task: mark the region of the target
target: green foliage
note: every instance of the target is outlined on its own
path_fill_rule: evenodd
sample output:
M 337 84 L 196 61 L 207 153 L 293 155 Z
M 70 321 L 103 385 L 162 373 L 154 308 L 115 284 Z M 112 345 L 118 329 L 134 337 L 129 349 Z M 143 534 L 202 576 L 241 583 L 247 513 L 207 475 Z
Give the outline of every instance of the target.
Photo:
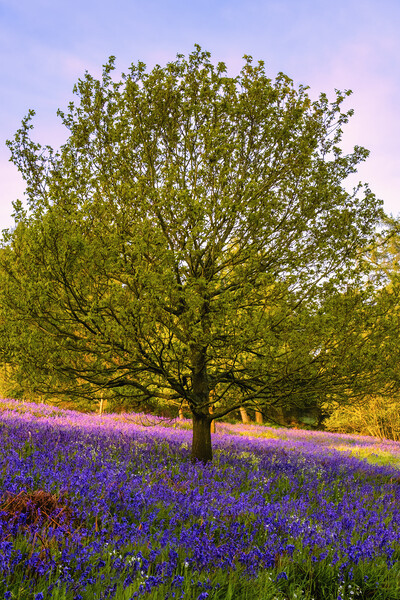
M 148 72 L 141 61 L 117 82 L 113 81 L 114 58 L 105 65 L 99 81 L 87 73 L 74 88 L 79 101 L 58 113 L 70 136 L 58 152 L 30 140 L 32 110 L 9 145 L 13 161 L 27 182 L 28 211 L 15 204 L 17 228 L 6 236 L 1 254 L 0 275 L 2 279 L 0 349 L 4 361 L 12 366 L 14 379 L 46 395 L 62 393 L 87 403 L 97 402 L 102 393 L 121 402 L 177 405 L 187 402 L 192 412 L 209 420 L 208 407 L 213 403 L 215 419 L 243 406 L 262 410 L 265 416 L 286 406 L 303 407 L 340 398 L 354 388 L 359 395 L 363 384 L 354 371 L 362 368 L 352 355 L 362 342 L 359 325 L 368 293 L 358 292 L 366 277 L 358 259 L 359 249 L 371 243 L 381 212 L 380 203 L 365 184 L 348 193 L 342 183 L 369 154 L 359 146 L 346 156 L 340 149 L 342 130 L 353 111 L 343 112 L 342 105 L 349 92 L 338 92 L 331 104 L 324 93 L 312 103 L 304 86 L 297 88 L 282 72 L 272 82 L 261 63 L 254 64 L 248 55 L 238 77 L 227 77 L 225 64 L 212 65 L 209 54 L 197 46 L 190 55 Z
M 353 433 L 373 436 L 382 439 L 388 439 L 400 441 L 400 429 L 399 398 L 393 398 L 382 396 L 372 396 L 364 400 L 362 405 L 342 406 L 336 409 L 325 422 L 326 428 L 331 431 L 347 433 Z

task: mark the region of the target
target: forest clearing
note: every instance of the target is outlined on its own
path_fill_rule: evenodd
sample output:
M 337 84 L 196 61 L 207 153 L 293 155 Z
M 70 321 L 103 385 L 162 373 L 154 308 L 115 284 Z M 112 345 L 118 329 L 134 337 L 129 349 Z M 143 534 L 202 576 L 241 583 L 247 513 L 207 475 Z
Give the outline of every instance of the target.
M 150 598 L 154 599 L 272 599 L 395 599 L 399 597 L 400 481 L 400 444 L 370 437 L 273 428 L 265 426 L 219 423 L 213 436 L 214 462 L 205 464 L 190 460 L 191 421 L 168 420 L 137 414 L 85 414 L 41 404 L 0 400 L 0 596 L 5 599 L 66 600 Z

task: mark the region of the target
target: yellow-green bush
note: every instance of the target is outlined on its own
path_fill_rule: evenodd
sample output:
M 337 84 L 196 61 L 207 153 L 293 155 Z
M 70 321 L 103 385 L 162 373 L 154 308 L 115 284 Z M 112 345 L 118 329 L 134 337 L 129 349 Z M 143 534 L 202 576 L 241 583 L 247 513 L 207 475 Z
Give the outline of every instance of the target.
M 399 441 L 400 439 L 400 398 L 390 398 L 383 396 L 372 396 L 367 398 L 364 402 L 356 405 L 337 408 L 324 423 L 327 430 L 335 432 L 353 433 L 365 435 L 369 435 Z

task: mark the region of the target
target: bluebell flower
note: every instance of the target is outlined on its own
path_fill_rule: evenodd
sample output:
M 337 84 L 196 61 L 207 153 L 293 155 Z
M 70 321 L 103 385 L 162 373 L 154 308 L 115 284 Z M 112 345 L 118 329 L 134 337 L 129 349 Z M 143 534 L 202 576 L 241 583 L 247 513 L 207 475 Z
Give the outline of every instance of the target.
M 0 410 L 0 423 L 7 422 L 8 436 L 0 444 L 0 463 L 5 466 L 3 488 L 16 495 L 22 489 L 32 489 L 32 482 L 44 489 L 62 489 L 74 512 L 79 527 L 70 527 L 68 537 L 62 529 L 53 528 L 52 534 L 62 550 L 56 562 L 50 555 L 39 559 L 40 547 L 34 548 L 31 561 L 9 541 L 17 529 L 17 524 L 6 524 L 12 536 L 0 544 L 0 571 L 7 572 L 33 567 L 38 575 L 45 577 L 55 570 L 54 586 L 68 584 L 70 591 L 78 588 L 84 598 L 90 586 L 101 585 L 104 600 L 113 596 L 108 584 L 118 581 L 127 586 L 134 581 L 143 586 L 134 598 L 167 584 L 169 595 L 181 596 L 180 584 L 183 571 L 199 595 L 207 593 L 212 596 L 214 587 L 198 575 L 208 569 L 243 570 L 246 577 L 254 577 L 262 570 L 276 568 L 276 555 L 309 559 L 316 563 L 326 558 L 346 582 L 360 562 L 383 561 L 390 568 L 400 541 L 400 514 L 397 510 L 399 495 L 396 471 L 389 467 L 371 466 L 331 448 L 343 442 L 332 434 L 285 430 L 285 439 L 269 439 L 231 436 L 239 427 L 223 423 L 215 446 L 216 463 L 205 467 L 193 464 L 186 458 L 190 432 L 157 427 L 145 430 L 114 415 L 104 416 L 100 424 L 92 416 L 40 406 L 40 412 L 53 411 L 54 415 L 46 417 L 18 413 L 18 404 L 10 415 Z M 17 450 L 25 443 L 28 427 L 35 445 L 35 461 L 21 460 Z M 28 532 L 32 541 L 35 533 L 34 527 Z M 110 564 L 110 575 L 101 567 Z M 283 571 L 276 579 L 288 579 Z M 38 412 L 37 406 L 32 404 L 31 411 Z M 44 594 L 51 595 L 51 585 Z M 66 518 L 62 526 L 70 526 Z

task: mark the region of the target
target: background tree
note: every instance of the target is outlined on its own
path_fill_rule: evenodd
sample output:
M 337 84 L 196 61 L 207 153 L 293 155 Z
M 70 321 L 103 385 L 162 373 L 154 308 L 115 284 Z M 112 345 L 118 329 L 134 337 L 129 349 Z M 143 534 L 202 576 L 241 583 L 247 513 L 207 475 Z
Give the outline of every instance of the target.
M 18 226 L 6 239 L 1 256 L 3 335 L 3 356 L 18 372 L 27 374 L 51 394 L 67 390 L 85 399 L 107 389 L 133 406 L 145 402 L 187 403 L 193 415 L 192 457 L 205 461 L 212 459 L 210 422 L 242 407 L 261 410 L 265 416 L 280 407 L 303 405 L 319 396 L 339 397 L 355 383 L 354 373 L 343 370 L 351 302 L 359 302 L 356 294 L 339 303 L 345 289 L 362 279 L 356 252 L 370 242 L 382 208 L 366 184 L 348 193 L 342 183 L 369 154 L 360 146 L 347 156 L 339 148 L 343 126 L 351 115 L 340 108 L 349 92 L 337 92 L 332 104 L 323 93 L 312 103 L 303 85 L 296 89 L 290 79 L 281 73 L 273 81 L 266 76 L 262 61 L 255 66 L 248 55 L 238 77 L 227 77 L 225 64 L 212 65 L 209 54 L 197 46 L 187 59 L 179 54 L 177 60 L 147 72 L 144 63 L 134 64 L 120 82 L 113 82 L 114 58 L 105 65 L 101 81 L 87 73 L 74 89 L 80 101 L 59 114 L 70 135 L 58 152 L 30 140 L 31 111 L 10 145 L 13 160 L 27 182 L 28 213 L 16 204 Z M 330 304 L 336 323 L 335 337 L 323 307 Z
M 369 296 L 368 310 L 364 310 L 364 318 L 360 324 L 363 337 L 366 341 L 357 353 L 357 359 L 363 366 L 364 372 L 363 376 L 374 380 L 370 395 L 362 398 L 360 402 L 354 402 L 348 405 L 337 406 L 325 423 L 329 430 L 337 431 L 353 432 L 398 440 L 400 436 L 400 413 L 399 409 L 400 385 L 400 352 L 399 341 L 400 319 L 400 272 L 399 268 L 400 250 L 400 221 L 386 216 L 383 222 L 375 243 L 362 254 L 362 259 L 368 263 L 369 269 L 368 280 L 364 282 L 364 287 L 370 287 L 374 291 Z

